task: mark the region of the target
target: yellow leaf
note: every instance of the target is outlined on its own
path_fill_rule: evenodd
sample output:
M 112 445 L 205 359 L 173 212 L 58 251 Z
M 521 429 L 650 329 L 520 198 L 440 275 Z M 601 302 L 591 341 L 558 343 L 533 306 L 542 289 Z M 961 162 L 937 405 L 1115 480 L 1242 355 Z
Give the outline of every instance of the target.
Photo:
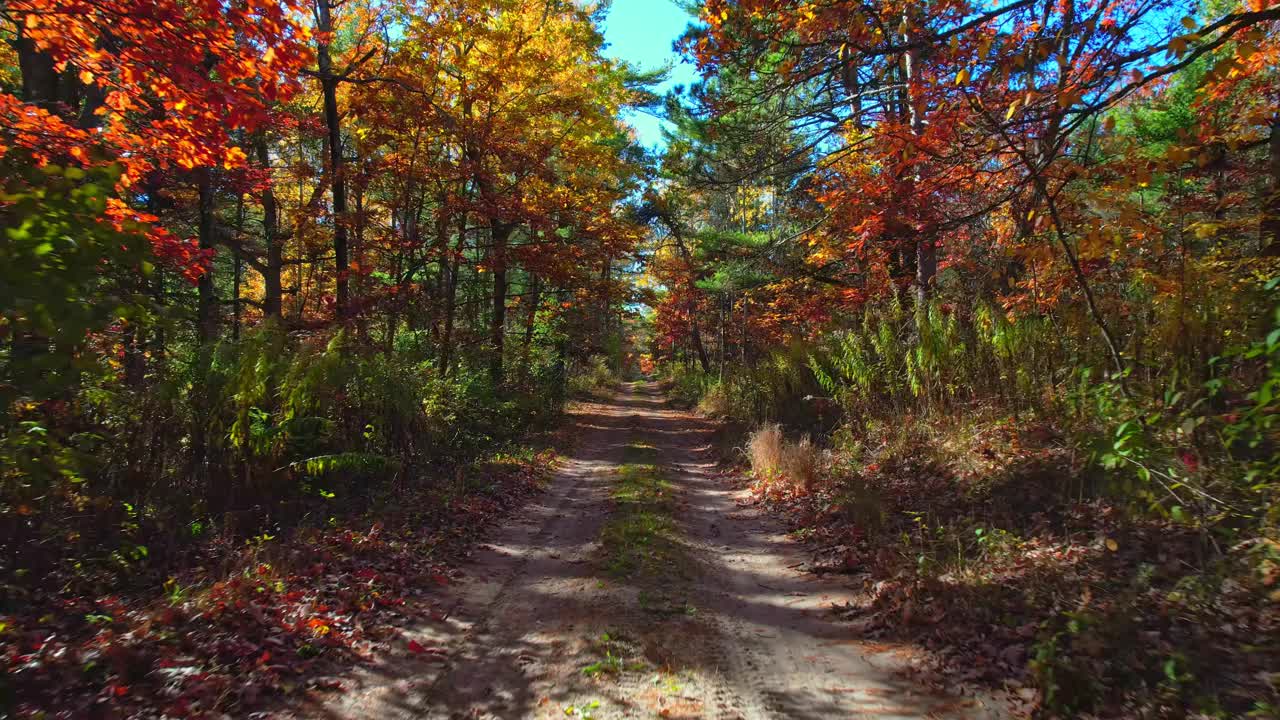
M 1195 30 L 1197 26 L 1196 20 L 1188 16 L 1183 18 L 1182 18 L 1181 22 L 1183 26 L 1189 30 Z
M 94 80 L 94 75 L 89 71 L 85 70 L 81 70 L 78 76 L 81 82 L 86 85 L 92 84 Z
M 1195 236 L 1199 239 L 1204 239 L 1215 236 L 1217 232 L 1217 225 L 1210 223 L 1198 223 L 1193 226 Z
M 1118 543 L 1114 539 L 1108 538 L 1105 543 L 1108 550 L 1112 552 L 1117 552 L 1119 548 Z
M 242 149 L 236 146 L 232 146 L 226 150 L 224 162 L 224 168 L 231 169 L 240 165 L 248 158 Z
M 965 68 L 960 71 L 957 75 L 955 81 L 958 86 L 969 81 L 970 75 L 969 69 Z

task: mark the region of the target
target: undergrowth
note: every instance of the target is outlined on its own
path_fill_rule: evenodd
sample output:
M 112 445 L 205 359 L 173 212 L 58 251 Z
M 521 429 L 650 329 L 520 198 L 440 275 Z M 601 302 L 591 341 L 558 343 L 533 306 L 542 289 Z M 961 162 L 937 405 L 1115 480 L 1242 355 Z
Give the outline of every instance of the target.
M 613 370 L 607 357 L 598 355 L 592 357 L 580 366 L 574 368 L 570 373 L 568 379 L 568 385 L 569 393 L 575 397 L 587 398 L 604 396 L 617 387 L 619 380 L 618 374 Z
M 872 634 L 922 641 L 933 648 L 950 682 L 1033 691 L 1019 696 L 1046 716 L 1169 716 L 1190 708 L 1210 717 L 1269 716 L 1280 631 L 1274 607 L 1275 545 L 1266 540 L 1229 547 L 1203 526 L 1137 514 L 1117 500 L 1099 497 L 1077 478 L 1087 473 L 1080 456 L 1045 428 L 992 418 L 983 420 L 918 419 L 909 427 L 880 425 L 861 437 L 868 448 L 842 457 L 811 492 L 793 484 L 756 480 L 759 497 L 787 514 L 797 530 L 820 549 L 812 571 L 860 575 L 868 592 L 868 603 L 844 611 Z
M 0 654 L 8 667 L 1 685 L 11 716 L 46 718 L 248 716 L 257 712 L 300 707 L 316 693 L 339 692 L 345 685 L 335 679 L 378 652 L 406 658 L 426 651 L 403 633 L 406 618 L 443 620 L 446 610 L 433 604 L 432 589 L 451 583 L 460 552 L 497 519 L 512 510 L 542 485 L 555 457 L 550 451 L 529 450 L 484 457 L 429 486 L 418 484 L 363 511 L 335 505 L 314 525 L 289 532 L 268 531 L 239 542 L 231 539 L 205 544 L 201 564 L 164 576 L 139 567 L 132 592 L 26 594 L 27 605 L 0 620 Z
M 786 514 L 799 536 L 815 544 L 814 572 L 852 574 L 865 582 L 867 601 L 843 610 L 868 633 L 921 641 L 933 649 L 941 683 L 1004 688 L 1025 711 L 1044 717 L 1276 717 L 1280 706 L 1280 517 L 1276 513 L 1280 403 L 1280 310 L 1252 342 L 1221 344 L 1206 366 L 1136 367 L 1121 375 L 1098 372 L 1063 341 L 1064 327 L 1034 316 L 1015 319 L 980 303 L 966 316 L 942 302 L 912 313 L 894 298 L 864 311 L 857 324 L 718 375 L 703 375 L 685 366 L 667 366 L 667 379 L 677 393 L 700 393 L 692 403 L 740 425 L 756 428 L 742 443 L 757 498 Z

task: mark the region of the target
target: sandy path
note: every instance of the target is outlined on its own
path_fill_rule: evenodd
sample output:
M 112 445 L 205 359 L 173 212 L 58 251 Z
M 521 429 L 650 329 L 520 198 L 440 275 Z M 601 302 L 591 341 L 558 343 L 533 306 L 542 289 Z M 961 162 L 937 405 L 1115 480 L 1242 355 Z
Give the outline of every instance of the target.
M 452 609 L 446 618 L 410 632 L 426 652 L 383 661 L 351 678 L 348 691 L 311 716 L 321 718 L 655 718 L 978 718 L 999 716 L 978 700 L 941 698 L 918 690 L 900 672 L 907 649 L 860 643 L 846 626 L 828 619 L 826 607 L 851 595 L 837 583 L 791 570 L 807 558 L 771 519 L 740 505 L 743 496 L 715 476 L 708 437 L 714 426 L 694 415 L 668 409 L 654 385 L 629 385 L 613 402 L 579 405 L 570 418 L 582 436 L 574 457 L 565 463 L 549 490 L 477 552 L 466 581 L 450 588 Z M 676 517 L 690 562 L 667 577 L 643 582 L 613 578 L 601 566 L 598 535 L 612 508 L 608 493 L 631 445 L 656 447 L 656 463 L 666 467 L 680 497 Z

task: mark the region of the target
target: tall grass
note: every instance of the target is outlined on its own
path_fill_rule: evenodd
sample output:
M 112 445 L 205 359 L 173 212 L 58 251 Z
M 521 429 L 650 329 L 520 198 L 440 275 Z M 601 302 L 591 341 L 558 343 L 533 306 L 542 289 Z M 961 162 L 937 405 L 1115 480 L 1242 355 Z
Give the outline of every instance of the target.
M 782 483 L 807 492 L 812 491 L 822 475 L 822 452 L 807 435 L 796 441 L 787 440 L 779 423 L 773 422 L 762 425 L 749 436 L 747 444 L 747 453 L 754 476 L 766 484 Z

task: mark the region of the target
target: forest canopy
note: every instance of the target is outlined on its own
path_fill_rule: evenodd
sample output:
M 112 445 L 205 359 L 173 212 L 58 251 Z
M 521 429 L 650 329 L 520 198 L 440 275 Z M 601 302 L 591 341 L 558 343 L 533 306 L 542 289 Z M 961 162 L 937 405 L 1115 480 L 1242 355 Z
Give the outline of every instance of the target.
M 1019 647 L 1006 672 L 1034 689 L 1035 713 L 1163 717 L 1174 706 L 1216 717 L 1280 714 L 1277 650 L 1280 555 L 1280 10 L 1273 0 L 886 0 L 703 0 L 672 58 L 696 64 L 699 81 L 659 94 L 664 72 L 611 57 L 601 31 L 610 4 L 569 0 L 2 0 L 0 14 L 0 636 L 8 665 L 35 681 L 0 685 L 0 716 L 31 717 L 68 686 L 83 704 L 120 703 L 119 717 L 138 716 L 121 669 L 83 671 L 60 644 L 114 643 L 102 597 L 141 598 L 197 567 L 204 587 L 243 545 L 344 529 L 350 518 L 413 508 L 440 522 L 469 491 L 467 474 L 496 455 L 511 463 L 532 434 L 554 427 L 567 399 L 603 393 L 624 375 L 660 377 L 675 398 L 741 431 L 760 501 L 784 508 L 874 581 L 884 618 L 965 601 L 1012 564 L 1054 576 L 1000 575 L 1018 599 L 984 597 L 950 613 L 959 631 L 1013 617 L 1000 632 Z M 663 142 L 645 148 L 624 119 L 638 109 L 664 116 Z M 1087 560 L 1067 568 L 1025 559 L 1041 544 Z M 1200 627 L 1232 627 L 1210 644 Z

